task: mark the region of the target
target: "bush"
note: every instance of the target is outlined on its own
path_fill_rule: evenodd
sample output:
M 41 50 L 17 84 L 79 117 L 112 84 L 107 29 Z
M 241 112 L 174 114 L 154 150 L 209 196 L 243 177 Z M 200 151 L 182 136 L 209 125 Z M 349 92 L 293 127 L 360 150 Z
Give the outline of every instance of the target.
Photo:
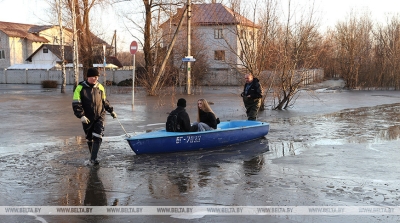
M 108 79 L 106 82 L 106 86 L 113 86 L 118 85 L 113 81 L 108 81 Z
M 132 79 L 127 79 L 118 83 L 118 86 L 132 86 Z
M 42 88 L 57 88 L 57 81 L 49 80 L 45 80 L 41 82 Z

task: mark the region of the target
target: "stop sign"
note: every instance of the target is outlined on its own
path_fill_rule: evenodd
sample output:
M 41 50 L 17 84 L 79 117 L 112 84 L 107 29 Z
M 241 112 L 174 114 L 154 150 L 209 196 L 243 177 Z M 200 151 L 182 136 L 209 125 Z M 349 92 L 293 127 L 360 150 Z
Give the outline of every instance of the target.
M 133 56 L 137 51 L 138 47 L 138 45 L 136 41 L 132 41 L 132 43 L 130 45 L 130 52 Z

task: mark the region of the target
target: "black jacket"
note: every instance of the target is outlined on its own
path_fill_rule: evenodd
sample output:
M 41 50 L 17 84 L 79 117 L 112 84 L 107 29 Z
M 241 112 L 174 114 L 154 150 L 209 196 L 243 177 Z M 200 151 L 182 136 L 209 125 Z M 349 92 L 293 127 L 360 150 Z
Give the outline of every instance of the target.
M 250 95 L 250 98 L 253 99 L 262 98 L 262 91 L 261 86 L 258 79 L 257 78 L 253 78 L 253 80 L 250 84 L 250 86 L 247 92 L 246 91 L 247 82 L 244 86 L 243 92 L 242 92 L 241 96 L 244 97 L 248 97 L 246 96 Z
M 79 83 L 74 92 L 72 105 L 75 116 L 79 118 L 86 116 L 91 122 L 100 118 L 100 117 L 105 118 L 105 112 L 113 113 L 113 107 L 111 107 L 107 99 L 106 100 L 106 95 L 104 87 L 99 83 L 97 83 L 93 86 L 90 85 L 85 81 Z
M 210 112 L 205 112 L 202 110 L 201 109 L 199 115 L 200 121 L 215 129 L 217 128 L 217 121 L 215 116 L 214 113 Z
M 174 112 L 178 113 L 177 118 L 178 124 L 181 132 L 188 132 L 190 131 L 191 125 L 189 116 L 184 107 L 178 106 L 176 109 L 171 112 L 171 113 Z

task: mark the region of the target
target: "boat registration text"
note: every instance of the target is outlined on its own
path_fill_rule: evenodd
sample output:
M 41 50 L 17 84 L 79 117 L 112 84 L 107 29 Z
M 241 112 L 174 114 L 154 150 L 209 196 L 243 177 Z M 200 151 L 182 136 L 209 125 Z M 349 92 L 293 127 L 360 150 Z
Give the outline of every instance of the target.
M 199 143 L 201 140 L 201 136 L 179 136 L 181 137 L 176 137 L 176 144 L 187 143 Z

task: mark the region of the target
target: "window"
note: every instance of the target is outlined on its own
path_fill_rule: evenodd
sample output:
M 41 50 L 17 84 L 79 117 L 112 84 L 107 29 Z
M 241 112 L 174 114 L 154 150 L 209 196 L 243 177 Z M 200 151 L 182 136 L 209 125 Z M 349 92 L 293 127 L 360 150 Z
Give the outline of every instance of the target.
M 5 59 L 5 51 L 4 50 L 0 50 L 0 59 Z
M 43 48 L 43 53 L 48 53 L 48 48 Z
M 223 37 L 223 29 L 214 29 L 214 38 L 217 39 L 222 39 Z
M 215 51 L 214 52 L 214 60 L 226 61 L 225 60 L 225 51 L 221 50 L 217 50 Z
M 59 43 L 59 39 L 58 36 L 53 36 L 53 44 L 58 44 Z

